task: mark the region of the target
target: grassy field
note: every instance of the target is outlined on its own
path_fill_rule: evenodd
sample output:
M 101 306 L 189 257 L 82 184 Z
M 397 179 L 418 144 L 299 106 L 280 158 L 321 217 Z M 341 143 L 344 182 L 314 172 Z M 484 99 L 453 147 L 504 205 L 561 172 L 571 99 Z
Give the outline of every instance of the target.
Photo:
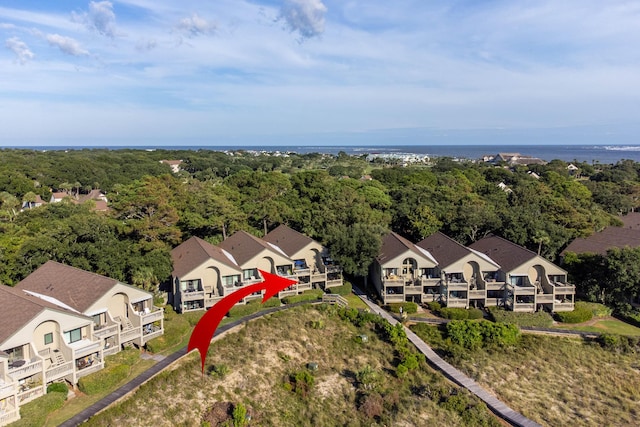
M 563 323 L 555 324 L 553 327 L 564 329 L 569 329 L 590 332 L 607 333 L 632 336 L 640 336 L 640 328 L 634 326 L 619 320 L 611 317 L 612 318 L 599 318 L 583 324 L 575 324 L 575 325 Z
M 336 307 L 306 305 L 258 319 L 221 336 L 211 345 L 204 376 L 200 370 L 198 354 L 190 354 L 142 387 L 130 398 L 92 418 L 87 425 L 92 426 L 195 426 L 202 425 L 203 415 L 217 403 L 228 402 L 233 405 L 244 404 L 252 418 L 249 426 L 356 426 L 389 425 L 400 426 L 433 425 L 443 426 L 480 425 L 499 426 L 498 421 L 476 398 L 450 384 L 423 362 L 406 376 L 400 378 L 395 372 L 399 355 L 395 347 L 384 339 L 370 322 L 357 328 L 353 322 L 342 320 Z M 310 378 L 311 386 L 301 388 L 297 378 Z M 317 370 L 307 370 L 306 365 L 312 362 L 318 364 Z M 365 343 L 357 337 L 364 334 L 368 338 Z M 370 378 L 365 383 L 362 372 Z
M 493 351 L 477 350 L 452 360 L 456 366 L 511 407 L 544 426 L 636 426 L 640 413 L 640 362 L 637 355 L 623 355 L 604 350 L 598 344 L 577 339 L 541 336 L 524 334 L 518 347 Z M 436 335 L 435 333 L 422 334 L 427 342 L 432 341 L 436 347 L 439 341 L 428 338 Z

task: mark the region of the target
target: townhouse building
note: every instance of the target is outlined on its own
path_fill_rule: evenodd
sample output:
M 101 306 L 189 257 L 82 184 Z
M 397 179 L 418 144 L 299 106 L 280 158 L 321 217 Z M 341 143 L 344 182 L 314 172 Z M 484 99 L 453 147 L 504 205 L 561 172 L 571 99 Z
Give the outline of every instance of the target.
M 134 344 L 140 348 L 150 340 L 164 334 L 164 310 L 153 305 L 153 294 L 136 287 L 122 283 L 117 280 L 52 261 L 48 261 L 16 285 L 16 289 L 21 289 L 32 295 L 69 308 L 93 319 L 93 335 L 100 340 L 106 356 L 118 352 L 125 345 Z
M 493 260 L 484 254 L 464 246 L 440 232 L 437 232 L 417 243 L 417 245 L 431 253 L 438 262 L 435 276 L 439 278 L 439 299 L 449 307 L 460 307 L 467 308 L 471 306 L 499 305 L 504 293 L 503 286 L 489 279 L 496 276 L 500 266 Z
M 5 425 L 19 419 L 19 407 L 45 394 L 47 384 L 56 381 L 67 381 L 74 384 L 82 377 L 103 368 L 103 348 L 93 335 L 93 323 L 91 318 L 69 308 L 65 308 L 29 294 L 22 290 L 0 285 L 0 297 L 4 306 L 0 314 L 0 425 Z
M 515 311 L 525 311 L 532 312 L 543 309 L 550 312 L 569 311 L 574 310 L 575 296 L 575 285 L 569 284 L 567 280 L 567 272 L 558 266 L 534 252 L 498 236 L 491 235 L 477 241 L 470 245 L 469 248 L 484 254 L 494 260 L 501 266 L 494 280 L 504 286 L 504 302 L 505 308 Z
M 243 231 L 236 232 L 218 245 L 213 245 L 197 237 L 192 237 L 172 250 L 171 254 L 173 263 L 172 282 L 170 301 L 176 311 L 183 312 L 207 309 L 226 296 L 243 287 L 264 281 L 258 270 L 262 270 L 298 281 L 297 283 L 279 293 L 278 298 L 294 295 L 314 287 L 323 288 L 342 285 L 342 273 L 340 267 L 333 264 L 326 249 L 322 245 L 286 226 L 280 226 L 261 239 Z M 265 291 L 259 291 L 242 299 L 238 304 L 244 304 L 253 299 L 263 298 Z
M 411 301 L 419 302 L 426 301 L 430 298 L 437 299 L 440 295 L 440 279 L 437 267 L 439 262 L 426 250 L 416 245 L 394 232 L 390 232 L 383 237 L 380 253 L 374 260 L 369 270 L 370 280 L 381 297 L 384 303 Z
M 567 272 L 544 258 L 529 250 L 497 236 L 488 236 L 466 247 L 439 232 L 432 235 L 415 244 L 392 232 L 384 237 L 380 252 L 370 267 L 371 281 L 385 303 L 410 301 L 419 302 L 437 301 L 449 307 L 469 307 L 502 306 L 509 310 L 534 312 L 538 309 L 553 312 L 574 310 L 575 286 L 567 283 Z
M 298 286 L 306 286 L 309 290 L 313 287 L 325 289 L 343 285 L 342 268 L 333 261 L 329 255 L 327 248 L 309 237 L 283 224 L 279 226 L 265 236 L 264 241 L 281 249 L 293 262 L 293 273 L 298 281 Z
M 50 260 L 14 287 L 0 286 L 0 298 L 4 306 L 0 313 L 0 425 L 5 425 L 19 419 L 19 406 L 45 394 L 47 385 L 53 382 L 65 381 L 75 386 L 82 377 L 103 369 L 105 356 L 119 352 L 123 346 L 133 344 L 140 346 L 163 333 L 163 310 L 154 306 L 151 293 L 103 276 L 55 262 Z

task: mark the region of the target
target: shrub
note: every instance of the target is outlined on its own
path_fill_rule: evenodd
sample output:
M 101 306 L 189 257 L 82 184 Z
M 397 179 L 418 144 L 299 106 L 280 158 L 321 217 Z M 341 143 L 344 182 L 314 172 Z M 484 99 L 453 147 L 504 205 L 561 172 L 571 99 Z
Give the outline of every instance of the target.
M 444 307 L 439 310 L 438 315 L 447 319 L 460 320 L 469 319 L 469 313 L 467 309 L 462 308 L 458 308 Z
M 209 372 L 210 375 L 218 378 L 223 379 L 230 371 L 229 367 L 225 364 L 221 364 L 217 365 L 214 365 L 210 367 Z
M 594 317 L 607 317 L 612 315 L 613 309 L 603 304 L 591 302 L 579 302 L 575 305 L 581 305 L 588 309 L 592 312 Z
M 65 400 L 69 390 L 67 385 L 65 383 L 55 382 L 57 383 L 52 383 L 48 385 L 46 391 L 47 393 L 56 392 L 64 393 L 65 397 Z
M 431 301 L 426 303 L 427 307 L 433 312 L 439 312 L 440 308 L 441 310 L 441 305 L 439 302 L 435 301 Z
M 501 347 L 517 344 L 520 334 L 519 329 L 514 324 L 494 323 L 485 321 L 477 322 L 469 320 L 454 321 L 449 322 L 446 326 L 447 336 L 453 344 L 472 350 L 485 346 L 496 346 Z
M 533 313 L 523 313 L 504 310 L 503 308 L 493 306 L 495 307 L 489 307 L 489 316 L 492 321 L 499 323 L 508 323 L 516 325 L 520 327 L 551 327 L 553 323 L 553 317 L 548 313 L 541 311 Z
M 588 321 L 592 319 L 593 315 L 593 311 L 587 306 L 581 302 L 576 303 L 573 311 L 565 312 L 561 312 L 555 313 L 558 320 L 564 323 L 580 323 Z
M 344 281 L 344 285 L 336 287 L 332 287 L 327 290 L 327 292 L 344 296 L 348 295 L 352 293 L 352 285 L 349 281 Z
M 237 305 L 231 308 L 228 314 L 229 318 L 230 317 L 238 318 L 247 316 L 257 312 L 263 309 L 271 307 L 278 307 L 282 304 L 278 298 L 270 298 L 263 304 L 261 299 L 252 300 L 247 303 L 243 305 Z
M 307 396 L 314 384 L 315 379 L 311 373 L 307 369 L 292 373 L 289 377 L 289 380 L 292 390 L 297 394 L 303 398 Z
M 84 393 L 90 395 L 99 393 L 112 388 L 128 376 L 130 371 L 130 367 L 126 365 L 116 365 L 114 366 L 108 367 L 80 379 L 78 385 L 79 389 Z
M 481 309 L 475 308 L 470 308 L 467 310 L 468 314 L 468 319 L 481 319 L 484 317 L 484 313 Z
M 241 402 L 234 406 L 232 415 L 233 421 L 233 427 L 243 427 L 246 425 L 247 419 L 246 420 L 247 410 L 246 408 Z
M 609 351 L 620 353 L 635 353 L 640 352 L 640 338 L 613 334 L 601 334 L 596 341 L 601 345 L 601 347 Z
M 390 303 L 389 306 L 390 311 L 394 313 L 400 313 L 400 308 L 402 308 L 403 312 L 407 314 L 412 314 L 417 313 L 417 309 L 418 305 L 414 302 L 404 302 L 402 303 Z
M 282 300 L 286 304 L 292 304 L 300 302 L 309 301 L 314 301 L 320 299 L 323 293 L 323 290 L 308 290 L 299 295 L 297 295 L 286 297 Z

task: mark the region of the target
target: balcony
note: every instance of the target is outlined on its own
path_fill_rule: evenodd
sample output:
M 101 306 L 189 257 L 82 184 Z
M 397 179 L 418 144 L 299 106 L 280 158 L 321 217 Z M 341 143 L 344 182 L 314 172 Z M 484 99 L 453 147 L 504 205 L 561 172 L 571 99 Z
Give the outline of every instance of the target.
M 553 294 L 537 294 L 536 297 L 536 303 L 539 304 L 548 304 L 553 303 L 554 299 L 554 298 Z
M 45 371 L 45 377 L 47 382 L 51 382 L 64 377 L 67 375 L 72 374 L 74 369 L 73 366 L 73 362 L 69 361 L 59 365 L 53 365 Z
M 0 379 L 0 400 L 14 394 L 17 388 L 17 383 L 12 381 L 13 382 L 4 382 L 6 381 Z
M 33 385 L 27 384 L 21 385 L 18 394 L 18 400 L 21 406 L 22 405 L 39 397 L 44 395 L 44 387 L 41 385 Z
M 103 369 L 105 365 L 101 362 L 97 362 L 99 363 L 94 363 L 93 365 L 87 366 L 77 371 L 77 378 L 79 379 L 86 376 L 99 371 Z
M 555 289 L 555 294 L 558 295 L 570 295 L 575 294 L 575 285 L 569 285 L 556 282 L 556 283 L 553 284 Z
M 92 341 L 84 339 L 77 342 L 68 344 L 68 346 L 74 350 L 74 357 L 77 358 L 82 357 L 98 352 L 102 349 L 103 345 L 102 341 Z
M 181 296 L 183 301 L 187 301 L 200 300 L 204 299 L 204 291 L 192 291 L 186 290 L 188 291 L 183 291 Z
M 111 346 L 111 347 L 103 349 L 103 355 L 104 357 L 112 355 L 117 353 L 120 351 L 119 346 Z
M 513 311 L 518 312 L 535 312 L 535 304 L 533 303 L 515 303 L 513 307 Z
M 487 279 L 485 282 L 486 290 L 489 291 L 496 291 L 503 290 L 506 284 L 505 282 L 497 281 L 494 279 Z
M 384 296 L 384 301 L 385 303 L 396 302 L 404 302 L 404 295 L 400 294 L 388 294 Z
M 419 295 L 422 294 L 423 289 L 419 281 L 418 280 L 418 285 L 416 285 L 412 283 L 408 285 L 406 285 L 404 290 L 405 294 L 415 295 Z
M 162 320 L 164 316 L 164 312 L 163 309 L 159 308 L 159 309 L 152 311 L 146 311 L 150 309 L 145 309 L 145 311 L 140 313 L 141 319 L 142 324 L 146 324 Z
M 32 375 L 38 373 L 42 372 L 43 368 L 43 363 L 41 359 L 37 359 L 29 362 L 22 360 L 17 360 L 9 363 L 9 368 L 8 373 L 11 378 L 17 381 L 18 380 Z
M 468 305 L 468 300 L 463 298 L 453 298 L 449 297 L 446 303 L 447 307 L 462 308 L 466 308 Z
M 560 312 L 573 311 L 575 307 L 574 302 L 570 301 L 567 301 L 563 302 L 560 300 L 556 300 L 554 301 L 553 310 L 555 312 Z
M 485 299 L 486 297 L 486 291 L 483 289 L 477 289 L 475 290 L 470 290 L 468 294 L 469 295 L 469 299 Z
M 128 342 L 140 337 L 140 332 L 139 328 L 132 328 L 128 329 L 125 329 L 121 331 L 120 336 L 121 342 L 124 343 Z
M 0 425 L 6 425 L 20 419 L 19 412 L 18 408 L 13 407 L 11 404 L 8 404 L 6 409 L 0 410 Z
M 99 339 L 103 339 L 117 334 L 118 328 L 118 324 L 108 325 L 104 325 L 94 326 L 94 330 L 93 334 L 94 338 Z
M 469 286 L 467 282 L 449 282 L 446 284 L 446 288 L 450 291 L 467 291 Z

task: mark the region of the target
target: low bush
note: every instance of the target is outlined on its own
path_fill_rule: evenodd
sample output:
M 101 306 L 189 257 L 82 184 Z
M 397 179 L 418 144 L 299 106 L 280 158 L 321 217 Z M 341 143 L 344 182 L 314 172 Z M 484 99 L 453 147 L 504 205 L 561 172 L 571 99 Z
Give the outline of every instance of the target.
M 417 311 L 418 305 L 414 302 L 404 302 L 402 303 L 390 303 L 389 306 L 390 311 L 394 313 L 400 313 L 400 308 L 402 308 L 403 312 L 407 314 L 413 314 L 417 313 Z
M 541 311 L 533 313 L 523 313 L 504 310 L 503 308 L 492 306 L 494 307 L 489 307 L 489 317 L 492 321 L 500 323 L 508 323 L 516 325 L 520 327 L 541 327 L 545 328 L 553 326 L 553 318 L 549 313 Z
M 640 352 L 640 337 L 633 337 L 614 334 L 601 334 L 597 339 L 597 341 L 601 347 L 609 351 L 626 354 L 629 353 L 636 353 Z
M 470 308 L 466 310 L 468 314 L 468 319 L 473 320 L 482 319 L 484 316 L 484 311 L 480 309 L 476 308 Z
M 127 377 L 130 371 L 130 367 L 126 365 L 116 365 L 114 366 L 108 367 L 80 379 L 78 383 L 79 389 L 84 393 L 89 395 L 101 393 L 112 388 Z
M 482 347 L 503 347 L 517 344 L 520 334 L 518 327 L 512 324 L 498 323 L 494 323 L 485 321 L 477 322 L 469 320 L 453 320 L 446 325 L 447 336 L 453 344 L 472 350 Z
M 352 293 L 352 285 L 349 281 L 344 281 L 344 283 L 342 286 L 334 287 L 327 289 L 327 292 L 333 294 L 337 294 L 343 296 L 344 296 L 348 295 Z
M 281 303 L 279 299 L 274 297 L 269 299 L 263 304 L 261 299 L 251 300 L 247 304 L 234 306 L 228 313 L 229 317 L 238 318 L 247 316 L 259 311 L 265 308 L 275 307 L 279 307 Z
M 56 392 L 64 393 L 65 397 L 65 400 L 69 390 L 67 384 L 66 386 L 66 383 L 55 382 L 57 383 L 52 383 L 48 385 L 46 391 L 47 393 Z
M 292 304 L 300 302 L 311 301 L 315 301 L 321 298 L 324 292 L 321 290 L 308 290 L 299 295 L 297 295 L 286 297 L 282 300 L 285 304 Z
M 431 301 L 426 303 L 427 307 L 433 312 L 435 312 L 437 313 L 441 308 L 442 307 L 440 303 L 436 301 Z
M 592 312 L 594 317 L 610 317 L 613 313 L 613 309 L 603 304 L 591 302 L 579 302 L 575 305 L 581 305 L 588 309 Z
M 581 302 L 577 302 L 575 306 L 573 311 L 565 312 L 561 312 L 555 313 L 556 318 L 561 322 L 566 323 L 582 323 L 591 320 L 593 317 L 593 312 L 586 304 Z
M 468 319 L 469 315 L 468 310 L 463 308 L 447 307 L 443 307 L 436 313 L 440 316 L 447 319 L 460 320 Z

